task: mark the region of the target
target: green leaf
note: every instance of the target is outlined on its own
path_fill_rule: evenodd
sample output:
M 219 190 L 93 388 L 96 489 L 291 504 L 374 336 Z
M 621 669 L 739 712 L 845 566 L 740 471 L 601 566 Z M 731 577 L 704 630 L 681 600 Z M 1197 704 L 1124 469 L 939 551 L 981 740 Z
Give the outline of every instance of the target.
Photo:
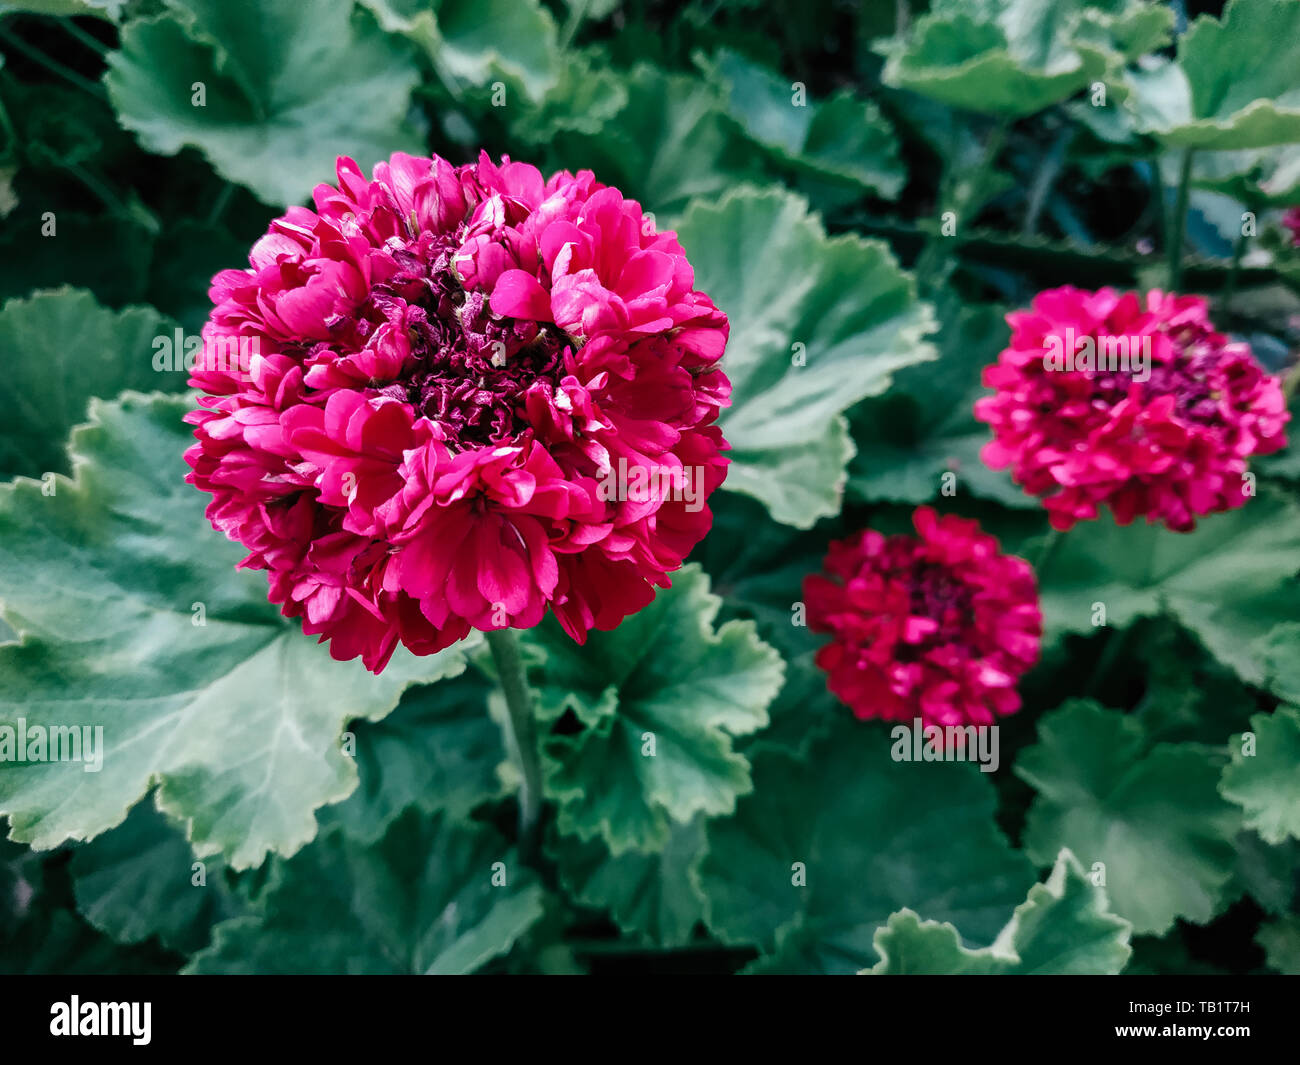
M 366 845 L 337 828 L 327 831 L 297 855 L 279 865 L 265 897 L 261 915 L 233 919 L 216 927 L 212 946 L 194 956 L 186 970 L 191 973 L 322 974 L 462 974 L 472 972 L 506 951 L 543 915 L 543 891 L 535 876 L 492 829 L 410 810 L 395 820 L 380 842 Z
M 875 962 L 871 933 L 895 911 L 907 905 L 928 918 L 952 921 L 979 945 L 993 941 L 1034 874 L 1024 856 L 1010 847 L 993 820 L 997 798 L 989 778 L 969 764 L 893 762 L 889 729 L 853 720 L 845 709 L 828 736 L 816 745 L 805 763 L 779 751 L 767 749 L 754 752 L 754 792 L 740 801 L 735 817 L 708 823 L 708 852 L 698 871 L 709 929 L 729 944 L 753 944 L 766 953 L 783 952 L 764 967 L 767 971 L 849 973 Z
M 888 200 L 898 197 L 906 177 L 891 128 L 873 103 L 858 100 L 844 90 L 820 102 L 797 98 L 789 80 L 725 47 L 709 58 L 697 57 L 697 63 L 706 74 L 721 85 L 728 113 L 748 137 L 768 150 L 778 161 L 818 176 L 854 183 Z
M 352 17 L 352 5 L 326 0 L 265 0 L 257 5 L 225 3 L 221 0 L 166 0 L 166 12 L 153 20 L 131 20 L 122 30 L 120 50 L 110 54 L 105 83 L 122 125 L 134 132 L 147 151 L 172 156 L 186 146 L 199 149 L 223 177 L 246 186 L 267 203 L 279 206 L 304 200 L 317 182 L 334 180 L 336 156 L 350 155 L 364 168 L 398 150 L 421 153 L 424 132 L 407 121 L 410 94 L 420 77 L 408 49 L 364 17 Z M 192 104 L 200 82 L 206 95 L 203 107 Z
M 758 746 L 773 746 L 802 755 L 845 709 L 826 687 L 826 674 L 813 663 L 814 655 L 825 639 L 808 629 L 803 602 L 804 577 L 820 571 L 832 530 L 820 527 L 804 533 L 774 522 L 760 503 L 744 496 L 723 492 L 709 501 L 714 517 L 712 531 L 690 556 L 708 570 L 714 592 L 723 598 L 723 620 L 734 617 L 754 620 L 760 638 L 777 649 L 787 664 L 781 691 L 769 708 L 770 725 L 741 742 L 742 753 Z
M 323 824 L 343 823 L 355 839 L 373 841 L 402 810 L 414 804 L 429 812 L 444 810 L 462 820 L 480 804 L 503 796 L 506 791 L 499 770 L 506 757 L 501 731 L 488 714 L 488 698 L 494 688 L 471 670 L 454 679 L 408 689 L 393 712 L 378 722 L 359 721 L 353 727 L 360 786 L 347 802 L 320 810 L 319 817 Z
M 1039 721 L 1039 743 L 1020 752 L 1014 772 L 1039 792 L 1029 812 L 1024 839 L 1028 855 L 1041 865 L 1048 864 L 1062 847 L 1068 847 L 1089 870 L 1099 861 L 1104 866 L 1106 887 L 1114 912 L 1132 922 L 1135 934 L 1162 934 L 1180 917 L 1198 924 L 1210 921 L 1224 902 L 1234 854 L 1233 841 L 1241 820 L 1217 792 L 1218 769 L 1201 745 L 1159 744 L 1149 750 L 1139 722 L 1086 700 L 1071 701 Z
M 1030 115 L 1069 97 L 1149 49 L 1163 45 L 1173 21 L 1172 13 L 1138 3 L 1119 2 L 1089 7 L 1077 0 L 1043 3 L 1038 0 L 935 0 L 927 14 L 918 17 L 903 37 L 878 42 L 877 47 L 888 59 L 881 78 L 891 86 L 907 89 L 957 107 L 1014 118 Z
M 1237 151 L 1219 151 L 1200 153 L 1194 157 L 1191 181 L 1194 186 L 1222 193 L 1252 208 L 1262 205 L 1285 207 L 1300 201 L 1300 145 L 1283 146 Z
M 557 44 L 557 29 L 550 12 L 535 0 L 360 0 L 376 17 L 384 30 L 411 38 L 427 55 L 448 89 L 460 95 L 469 89 L 483 90 L 499 79 L 537 102 L 548 92 L 562 67 Z
M 1046 633 L 1052 640 L 1067 632 L 1092 632 L 1093 603 L 1105 604 L 1107 625 L 1121 628 L 1134 618 L 1167 612 L 1198 636 L 1207 649 L 1249 683 L 1263 683 L 1264 667 L 1258 641 L 1276 625 L 1295 618 L 1300 607 L 1300 590 L 1292 576 L 1300 567 L 1300 506 L 1278 493 L 1262 491 L 1241 508 L 1203 518 L 1192 533 L 1177 533 L 1144 523 L 1120 528 L 1107 513 L 1064 534 L 1048 561 L 1037 566 Z
M 974 401 L 987 393 L 981 383 L 982 369 L 995 361 L 1010 337 L 1002 308 L 963 305 L 952 296 L 943 302 L 939 361 L 919 363 L 901 370 L 886 395 L 866 400 L 855 409 L 850 420 L 857 452 L 849 467 L 848 493 L 857 500 L 919 504 L 935 499 L 942 489 L 944 473 L 953 473 L 952 488 L 959 494 L 969 493 L 1013 507 L 1029 509 L 1040 505 L 1015 485 L 1004 471 L 993 471 L 980 459 L 980 450 L 991 438 L 988 428 L 973 418 Z
M 584 842 L 572 837 L 559 837 L 554 848 L 562 882 L 577 903 L 607 911 L 619 928 L 643 942 L 667 948 L 680 947 L 690 942 L 695 926 L 703 920 L 703 898 L 693 879 L 693 871 L 702 856 L 704 843 L 703 818 L 697 817 L 686 825 L 674 823 L 662 852 L 627 851 L 618 856 L 611 855 L 605 843 L 598 839 Z
M 78 911 L 91 924 L 120 943 L 139 943 L 155 936 L 169 948 L 185 955 L 206 946 L 213 923 L 235 916 L 242 907 L 225 883 L 223 866 L 218 859 L 198 863 L 182 832 L 146 801 L 136 805 L 123 824 L 75 850 L 70 867 Z
M 96 930 L 73 911 L 73 898 L 61 856 L 48 859 L 0 837 L 0 975 L 95 975 L 175 972 L 181 959 L 158 949 L 154 943 L 126 948 Z
M 144 397 L 129 393 L 116 402 L 92 401 L 89 424 L 74 431 L 71 446 L 75 478 L 53 480 L 54 494 L 46 496 L 37 482 L 21 479 L 0 489 L 0 585 L 6 589 L 2 612 L 21 640 L 0 646 L 0 721 L 6 725 L 103 727 L 99 772 L 74 762 L 0 762 L 0 812 L 9 814 L 13 838 L 45 850 L 69 839 L 89 839 L 115 826 L 155 782 L 161 811 L 187 824 L 187 835 L 200 857 L 220 852 L 235 869 L 258 865 L 269 851 L 291 853 L 315 836 L 315 808 L 347 797 L 356 786 L 357 768 L 338 746 L 348 719 L 384 717 L 409 684 L 455 674 L 465 667 L 458 647 L 425 659 L 400 653 L 381 676 L 371 676 L 358 661 L 336 662 L 265 600 L 265 577 L 234 568 L 242 552 L 207 525 L 204 496 L 184 482 L 183 451 L 191 437 L 180 418 L 192 405 L 186 397 Z
M 592 169 L 603 182 L 614 185 L 658 216 L 659 229 L 669 228 L 693 198 L 721 196 L 740 181 L 764 177 L 763 155 L 726 116 L 719 92 L 700 78 L 669 73 L 642 62 L 622 78 L 627 103 L 595 130 L 562 130 L 553 142 L 550 162 L 557 167 Z
M 951 924 L 920 920 L 909 908 L 892 915 L 887 924 L 875 932 L 874 945 L 882 960 L 866 973 L 871 975 L 962 974 L 1001 975 L 1116 975 L 1130 958 L 1130 923 L 1107 912 L 1105 892 L 1090 881 L 1073 855 L 1063 849 L 1045 883 L 1035 885 L 991 946 L 974 950 L 964 947 L 957 929 Z
M 803 529 L 840 510 L 852 447 L 843 413 L 862 398 L 884 392 L 897 369 L 936 357 L 933 347 L 922 339 L 936 327 L 931 307 L 917 299 L 913 278 L 901 270 L 885 244 L 849 234 L 830 237 L 802 198 L 779 189 L 734 191 L 714 204 L 694 203 L 677 230 L 695 270 L 696 282 L 730 317 L 731 333 L 724 365 L 733 385 L 732 406 L 718 419 L 731 446 L 726 489 L 760 499 L 776 520 Z
M 1245 813 L 1244 826 L 1256 830 L 1267 843 L 1280 844 L 1290 837 L 1300 840 L 1300 709 L 1283 705 L 1272 714 L 1259 714 L 1251 717 L 1252 743 L 1247 754 L 1244 735 L 1233 736 L 1229 742 L 1230 764 L 1223 769 L 1220 791 L 1223 797 L 1242 807 Z
M 1300 628 L 1300 622 L 1287 622 L 1272 629 L 1259 643 L 1257 647 L 1264 674 L 1264 686 L 1284 701 L 1300 706 Z
M 6 388 L 0 396 L 0 473 L 39 477 L 46 472 L 70 473 L 65 447 L 71 428 L 85 419 L 91 397 L 110 398 L 125 388 L 183 390 L 186 377 L 184 371 L 169 373 L 154 370 L 155 338 L 173 339 L 174 324 L 149 307 L 133 307 L 117 313 L 99 306 L 90 292 L 68 288 L 36 293 L 30 299 L 9 301 L 0 311 L 0 350 L 3 354 Z
M 1289 915 L 1262 924 L 1256 936 L 1256 941 L 1265 952 L 1268 967 L 1284 975 L 1300 975 L 1300 916 Z
M 116 22 L 121 18 L 128 0 L 3 0 L 0 4 L 0 14 L 11 12 L 27 12 L 35 14 L 53 16 L 92 16 Z
M 608 66 L 597 51 L 569 53 L 560 70 L 558 78 L 538 103 L 507 109 L 513 136 L 532 144 L 547 145 L 562 133 L 599 134 L 603 126 L 627 105 L 629 97 L 625 77 Z
M 1207 14 L 1199 16 L 1179 41 L 1176 59 L 1127 74 L 1131 94 L 1126 102 L 1135 115 L 1139 129 L 1171 147 L 1223 150 L 1257 148 L 1300 141 L 1300 5 L 1276 0 L 1229 0 L 1221 21 Z
M 554 734 L 544 744 L 547 793 L 560 803 L 558 827 L 586 841 L 601 836 L 615 856 L 631 849 L 660 850 L 668 843 L 672 821 L 685 824 L 701 813 L 714 817 L 734 811 L 736 797 L 751 790 L 749 762 L 733 749 L 734 738 L 754 732 L 767 723 L 767 707 L 780 688 L 783 670 L 780 655 L 757 638 L 752 622 L 732 621 L 714 629 L 721 601 L 709 591 L 708 578 L 694 565 L 675 573 L 671 590 L 659 591 L 652 603 L 610 632 L 594 632 L 581 648 L 550 619 L 526 637 L 545 653 L 544 664 L 533 672 L 542 718 L 554 722 L 569 708 L 587 728 L 575 734 Z

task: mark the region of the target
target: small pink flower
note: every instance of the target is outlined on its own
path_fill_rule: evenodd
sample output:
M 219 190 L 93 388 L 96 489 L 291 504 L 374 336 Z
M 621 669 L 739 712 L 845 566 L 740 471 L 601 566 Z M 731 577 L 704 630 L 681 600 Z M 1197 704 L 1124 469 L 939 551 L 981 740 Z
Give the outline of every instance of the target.
M 976 522 L 951 515 L 940 518 L 930 507 L 919 507 L 912 518 L 917 535 L 886 536 L 869 529 L 830 545 L 823 574 L 806 577 L 804 590 L 809 628 L 833 636 L 816 654 L 816 662 L 828 675 L 828 687 L 860 718 L 910 722 L 918 716 L 928 725 L 985 725 L 1020 708 L 1016 682 L 1038 659 L 1042 627 L 1035 577 L 1027 561 L 1000 553 L 996 538 L 981 532 Z
M 334 658 L 360 657 L 379 672 L 400 642 L 419 654 L 436 652 L 476 628 L 531 627 L 550 611 L 578 642 L 646 605 L 712 524 L 705 500 L 725 477 L 724 439 L 714 422 L 730 396 L 730 383 L 717 365 L 729 334 L 727 319 L 694 285 L 694 275 L 673 233 L 657 233 L 638 205 L 584 172 L 544 178 L 534 167 L 506 160 L 463 166 L 398 154 L 365 178 L 352 160 L 339 159 L 337 184 L 315 189 L 315 210 L 291 207 L 252 248 L 249 269 L 221 271 L 213 280 L 205 353 L 190 382 L 205 394 L 190 418 L 197 442 L 187 451 L 191 482 L 214 497 L 207 511 L 215 526 L 250 550 L 242 565 L 268 570 L 271 600 L 329 643 Z M 612 470 L 636 468 L 658 485 L 689 467 L 697 495 L 658 491 L 634 498 L 604 490 Z M 213 352 L 255 350 L 247 364 L 228 365 Z
M 1291 231 L 1293 244 L 1300 247 L 1300 207 L 1293 207 L 1285 213 L 1282 220 L 1284 225 Z
M 1008 314 L 1013 337 L 996 364 L 984 370 L 984 384 L 996 392 L 975 402 L 975 417 L 993 427 L 994 439 L 983 448 L 982 457 L 992 469 L 1011 468 L 1013 478 L 1030 495 L 1042 497 L 1053 527 L 1065 531 L 1081 520 L 1095 518 L 1101 505 L 1109 506 L 1120 525 L 1140 515 L 1178 531 L 1191 530 L 1199 516 L 1244 505 L 1250 493 L 1247 458 L 1281 450 L 1289 417 L 1279 381 L 1262 370 L 1246 344 L 1230 342 L 1212 328 L 1203 298 L 1151 291 L 1144 298 L 1106 288 L 1093 292 L 1065 287 L 1039 293 L 1029 310 Z

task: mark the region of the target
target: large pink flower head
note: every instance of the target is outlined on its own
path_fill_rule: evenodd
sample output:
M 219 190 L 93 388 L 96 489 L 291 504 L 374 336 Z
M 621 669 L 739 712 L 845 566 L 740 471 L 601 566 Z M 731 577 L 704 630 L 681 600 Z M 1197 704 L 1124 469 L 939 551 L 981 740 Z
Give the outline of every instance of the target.
M 1011 343 L 984 373 L 984 384 L 997 391 L 975 403 L 975 416 L 993 427 L 994 439 L 983 448 L 982 457 L 993 469 L 1011 467 L 1013 479 L 1029 494 L 1042 497 L 1053 527 L 1064 531 L 1080 520 L 1096 518 L 1100 504 L 1108 505 L 1121 525 L 1140 515 L 1180 532 L 1192 529 L 1198 516 L 1242 506 L 1251 492 L 1247 458 L 1280 450 L 1285 444 L 1284 428 L 1289 418 L 1279 380 L 1263 371 L 1246 344 L 1232 342 L 1211 327 L 1202 298 L 1152 291 L 1144 298 L 1106 288 L 1091 293 L 1067 286 L 1037 294 L 1030 310 L 1010 313 Z
M 1038 659 L 1042 626 L 1035 577 L 1027 561 L 1001 553 L 996 539 L 980 530 L 977 522 L 950 515 L 939 518 L 931 507 L 919 507 L 912 518 L 917 535 L 885 535 L 869 529 L 830 545 L 824 564 L 825 574 L 806 577 L 804 591 L 809 628 L 833 636 L 816 654 L 816 663 L 828 673 L 828 687 L 860 717 L 908 722 L 919 716 L 926 725 L 984 725 L 1021 707 L 1015 683 Z
M 197 441 L 187 452 L 191 482 L 214 496 L 206 512 L 216 527 L 251 551 L 241 565 L 268 570 L 271 600 L 329 643 L 334 658 L 362 656 L 368 669 L 381 670 L 400 641 L 417 654 L 432 653 L 478 628 L 532 627 L 551 609 L 574 640 L 614 625 L 649 602 L 712 523 L 706 499 L 725 477 L 724 440 L 714 421 L 729 400 L 730 384 L 717 365 L 728 337 L 728 320 L 694 285 L 694 274 L 673 232 L 659 233 L 639 206 L 585 172 L 544 177 L 532 166 L 482 157 L 474 166 L 397 154 L 366 179 L 351 159 L 338 160 L 338 186 L 317 186 L 314 210 L 291 207 L 252 248 L 249 269 L 225 270 L 213 279 L 204 353 L 190 383 L 206 394 L 190 417 Z

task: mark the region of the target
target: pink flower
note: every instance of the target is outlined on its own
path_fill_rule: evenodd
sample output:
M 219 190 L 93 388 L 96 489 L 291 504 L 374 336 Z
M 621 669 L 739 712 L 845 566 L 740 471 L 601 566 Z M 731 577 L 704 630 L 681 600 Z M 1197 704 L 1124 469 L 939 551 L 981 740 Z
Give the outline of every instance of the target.
M 1300 207 L 1293 207 L 1285 213 L 1282 220 L 1284 225 L 1291 231 L 1293 244 L 1300 247 Z
M 1198 516 L 1242 506 L 1251 492 L 1247 459 L 1283 448 L 1288 414 L 1279 381 L 1262 370 L 1246 344 L 1232 343 L 1212 329 L 1202 298 L 1152 291 L 1144 298 L 1106 288 L 1094 293 L 1065 286 L 1036 295 L 1031 310 L 1008 314 L 1013 337 L 996 364 L 984 370 L 984 384 L 996 393 L 975 402 L 975 417 L 993 427 L 994 439 L 983 448 L 982 457 L 992 469 L 1011 467 L 1013 479 L 1029 494 L 1042 497 L 1053 527 L 1064 531 L 1080 520 L 1095 518 L 1104 503 L 1122 525 L 1140 515 L 1180 532 L 1192 529 Z
M 804 591 L 809 628 L 833 636 L 816 654 L 816 663 L 828 673 L 828 687 L 860 718 L 910 722 L 919 716 L 926 725 L 984 725 L 1021 707 L 1015 683 L 1038 659 L 1042 627 L 1034 574 L 1027 561 L 1000 553 L 997 539 L 980 531 L 977 522 L 919 507 L 912 518 L 917 535 L 886 536 L 869 529 L 831 545 L 825 560 L 825 574 L 806 577 Z
M 252 247 L 249 269 L 221 271 L 213 280 L 204 354 L 190 382 L 205 394 L 189 418 L 197 441 L 187 452 L 191 482 L 213 496 L 207 512 L 214 525 L 251 552 L 241 564 L 268 571 L 270 598 L 343 659 L 360 655 L 370 670 L 382 670 L 399 642 L 418 654 L 432 653 L 476 629 L 535 626 L 549 610 L 577 642 L 646 605 L 712 524 L 706 499 L 725 477 L 725 442 L 714 420 L 729 401 L 730 383 L 717 365 L 729 334 L 726 317 L 701 293 L 674 233 L 657 233 L 638 205 L 585 172 L 544 178 L 535 168 L 506 160 L 463 166 L 397 154 L 366 179 L 351 159 L 338 160 L 338 185 L 315 189 L 315 211 L 294 206 Z M 614 474 L 634 469 L 652 489 L 628 492 Z

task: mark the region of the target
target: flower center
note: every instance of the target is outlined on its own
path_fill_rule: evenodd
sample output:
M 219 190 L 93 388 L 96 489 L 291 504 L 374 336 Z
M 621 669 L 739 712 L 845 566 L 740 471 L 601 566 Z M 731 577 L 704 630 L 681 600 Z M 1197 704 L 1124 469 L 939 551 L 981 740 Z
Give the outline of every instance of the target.
M 1179 350 L 1177 356 L 1172 363 L 1149 363 L 1150 377 L 1143 384 L 1144 399 L 1148 401 L 1167 395 L 1174 396 L 1176 415 L 1187 421 L 1211 425 L 1219 419 L 1218 402 L 1208 378 L 1217 363 L 1223 348 L 1192 327 L 1187 327 L 1169 335 Z M 1134 379 L 1133 371 L 1117 370 L 1098 370 L 1093 376 L 1093 399 L 1109 408 L 1125 398 Z
M 409 266 L 375 289 L 378 301 L 395 295 L 412 307 L 407 319 L 414 364 L 404 379 L 380 391 L 411 402 L 417 413 L 442 426 L 451 445 L 465 448 L 511 441 L 528 427 L 523 406 L 525 393 L 539 380 L 555 388 L 563 371 L 563 354 L 573 343 L 557 326 L 494 316 L 483 293 L 463 289 L 452 260 L 460 241 L 454 237 L 439 238 L 430 255 L 409 256 Z
M 957 642 L 973 620 L 973 596 L 969 586 L 956 578 L 946 567 L 925 561 L 918 561 L 913 564 L 909 575 L 910 589 L 910 615 L 917 617 L 925 617 L 937 623 L 938 628 L 925 643 L 930 646 Z

